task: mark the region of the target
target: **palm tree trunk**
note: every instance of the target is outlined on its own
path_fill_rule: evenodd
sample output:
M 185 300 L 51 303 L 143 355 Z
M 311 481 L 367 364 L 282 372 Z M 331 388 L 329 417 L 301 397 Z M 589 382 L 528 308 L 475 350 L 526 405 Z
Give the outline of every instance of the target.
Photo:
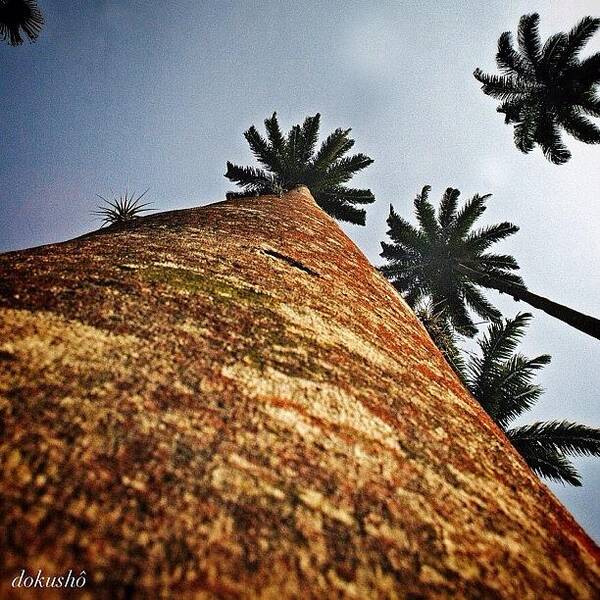
M 142 218 L 130 228 L 110 228 L 80 239 L 0 256 L 0 424 L 0 597 L 15 597 L 11 582 L 22 570 L 49 575 L 87 571 L 86 591 L 91 597 L 300 598 L 503 597 L 600 598 L 600 555 L 597 547 L 528 467 L 480 406 L 467 393 L 406 304 L 303 188 L 278 197 L 248 198 Z
M 468 276 L 473 277 L 486 287 L 492 288 L 511 296 L 517 301 L 523 301 L 534 307 L 539 309 L 577 329 L 595 338 L 600 340 L 600 320 L 531 292 L 526 288 L 508 283 L 498 278 L 482 273 L 464 265 L 459 265 L 457 270 Z

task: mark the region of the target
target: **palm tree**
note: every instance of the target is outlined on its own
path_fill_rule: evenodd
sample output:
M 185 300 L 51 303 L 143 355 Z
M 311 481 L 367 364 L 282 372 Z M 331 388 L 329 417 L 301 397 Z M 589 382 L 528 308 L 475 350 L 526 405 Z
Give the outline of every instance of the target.
M 276 113 L 264 121 L 268 139 L 263 138 L 253 125 L 244 134 L 254 155 L 265 168 L 241 167 L 228 162 L 225 176 L 242 187 L 244 192 L 229 192 L 228 197 L 233 198 L 251 195 L 280 194 L 302 184 L 309 188 L 317 204 L 334 218 L 356 224 L 365 225 L 365 210 L 354 206 L 373 203 L 375 199 L 370 190 L 349 188 L 345 185 L 355 174 L 371 164 L 374 160 L 363 154 L 345 156 L 355 143 L 349 137 L 350 129 L 336 129 L 322 144 L 319 150 L 315 152 L 319 132 L 320 114 L 306 118 L 302 126 L 296 124 L 285 137 L 280 130 Z
M 12 46 L 16 46 L 22 44 L 21 29 L 32 42 L 36 40 L 44 23 L 43 15 L 34 0 L 0 0 L 0 36 Z
M 464 381 L 473 395 L 492 418 L 503 430 L 508 438 L 532 469 L 543 477 L 577 486 L 581 485 L 580 477 L 567 457 L 586 455 L 600 456 L 600 429 L 566 421 L 541 422 L 509 428 L 510 423 L 533 406 L 543 392 L 542 388 L 532 382 L 536 372 L 550 362 L 550 355 L 543 355 L 530 359 L 514 352 L 531 317 L 526 313 L 504 321 L 491 324 L 486 333 L 478 342 L 481 355 L 472 357 L 463 373 Z
M 510 32 L 505 32 L 499 37 L 496 61 L 503 75 L 489 75 L 476 68 L 474 77 L 482 83 L 482 90 L 486 94 L 501 101 L 497 111 L 504 114 L 506 124 L 515 124 L 514 139 L 516 147 L 524 153 L 529 153 L 538 143 L 548 160 L 557 164 L 565 163 L 572 155 L 561 141 L 560 128 L 580 141 L 591 144 L 600 143 L 600 129 L 585 116 L 600 117 L 600 99 L 595 93 L 595 87 L 600 81 L 600 52 L 582 60 L 578 58 L 579 52 L 600 26 L 600 18 L 584 17 L 571 31 L 554 34 L 542 45 L 539 33 L 539 14 L 521 16 L 518 29 L 518 50 L 514 48 Z
M 383 242 L 381 256 L 389 262 L 380 269 L 413 308 L 424 299 L 431 300 L 436 307 L 443 310 L 452 325 L 458 333 L 472 337 L 478 331 L 469 313 L 469 307 L 484 320 L 498 321 L 502 315 L 481 293 L 480 288 L 492 288 L 529 304 L 595 338 L 600 339 L 600 320 L 584 314 L 529 291 L 519 276 L 513 272 L 520 268 L 513 256 L 487 252 L 490 246 L 517 232 L 519 227 L 508 222 L 492 225 L 473 231 L 474 224 L 486 209 L 486 201 L 491 195 L 475 195 L 458 211 L 459 189 L 448 188 L 443 196 L 437 213 L 427 198 L 431 187 L 425 186 L 414 202 L 419 228 L 415 227 L 397 214 L 391 206 L 387 223 L 389 227 L 388 235 L 393 243 Z

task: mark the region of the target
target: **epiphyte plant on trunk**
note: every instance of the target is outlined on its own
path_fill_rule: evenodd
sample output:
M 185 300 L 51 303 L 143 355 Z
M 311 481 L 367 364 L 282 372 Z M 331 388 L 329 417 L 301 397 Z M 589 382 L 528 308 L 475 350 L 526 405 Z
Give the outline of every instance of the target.
M 370 190 L 351 188 L 346 185 L 356 173 L 370 165 L 374 161 L 363 153 L 346 156 L 355 143 L 349 136 L 351 129 L 336 129 L 325 140 L 317 152 L 316 148 L 319 134 L 320 114 L 305 118 L 303 125 L 294 125 L 286 136 L 281 132 L 276 113 L 265 120 L 267 140 L 260 134 L 255 126 L 251 126 L 244 134 L 254 155 L 263 168 L 241 167 L 228 162 L 225 176 L 243 188 L 243 192 L 229 192 L 228 198 L 237 198 L 251 195 L 280 194 L 290 190 L 299 185 L 307 186 L 319 206 L 333 217 L 339 220 L 361 225 L 365 224 L 366 215 L 365 210 L 356 206 L 373 203 L 375 198 Z
M 580 141 L 590 144 L 600 144 L 600 129 L 587 116 L 600 117 L 600 99 L 596 94 L 596 86 L 600 81 L 600 52 L 581 60 L 579 53 L 600 26 L 600 18 L 585 17 L 568 32 L 560 32 L 549 37 L 543 45 L 540 38 L 538 13 L 521 16 L 517 35 L 518 49 L 513 48 L 511 32 L 505 32 L 499 37 L 496 61 L 502 75 L 489 75 L 476 68 L 474 76 L 480 82 L 484 93 L 501 101 L 497 111 L 504 114 L 506 124 L 514 124 L 514 142 L 517 148 L 525 153 L 530 152 L 536 144 L 540 146 L 547 159 L 556 164 L 562 164 L 569 160 L 571 154 L 561 140 L 561 128 Z
M 396 213 L 391 206 L 387 222 L 392 243 L 382 242 L 382 257 L 388 262 L 380 269 L 413 308 L 422 300 L 431 300 L 438 310 L 442 310 L 458 333 L 472 337 L 478 331 L 469 312 L 469 307 L 485 320 L 498 321 L 502 315 L 481 293 L 481 288 L 491 288 L 525 302 L 587 334 L 600 340 L 600 320 L 530 292 L 515 271 L 520 267 L 513 256 L 488 252 L 489 246 L 519 231 L 517 226 L 507 222 L 487 226 L 473 231 L 473 226 L 486 209 L 486 201 L 491 195 L 476 195 L 458 209 L 459 189 L 448 188 L 444 194 L 437 212 L 427 198 L 431 187 L 425 186 L 414 202 L 419 228 L 415 227 Z
M 148 188 L 145 192 L 136 197 L 135 193 L 130 193 L 127 191 L 123 194 L 108 199 L 98 194 L 96 195 L 104 202 L 91 214 L 102 219 L 102 228 L 106 225 L 123 224 L 128 224 L 140 217 L 142 213 L 153 209 L 147 208 L 152 202 L 141 203 L 141 201 L 149 190 Z
M 0 0 L 0 34 L 4 40 L 11 46 L 17 46 L 23 44 L 23 39 L 21 31 L 33 42 L 36 40 L 44 24 L 44 18 L 37 4 L 34 0 Z
M 566 421 L 537 422 L 525 425 L 510 427 L 512 422 L 535 404 L 543 392 L 541 387 L 533 383 L 534 374 L 550 362 L 550 355 L 543 355 L 530 359 L 515 351 L 531 318 L 530 314 L 525 313 L 490 325 L 486 333 L 478 341 L 480 351 L 478 355 L 472 356 L 462 371 L 463 380 L 472 394 L 501 429 L 534 472 L 548 479 L 577 486 L 581 485 L 579 474 L 569 460 L 568 456 L 600 456 L 600 429 Z

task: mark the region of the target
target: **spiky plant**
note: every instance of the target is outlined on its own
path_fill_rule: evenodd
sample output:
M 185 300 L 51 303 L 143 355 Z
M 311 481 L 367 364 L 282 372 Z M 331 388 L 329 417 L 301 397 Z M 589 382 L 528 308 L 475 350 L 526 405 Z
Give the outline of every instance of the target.
M 140 195 L 136 197 L 134 193 L 129 194 L 127 190 L 124 194 L 108 199 L 98 194 L 97 195 L 103 202 L 92 214 L 102 219 L 102 227 L 106 225 L 121 224 L 130 223 L 139 217 L 142 213 L 153 209 L 145 208 L 152 204 L 151 202 L 139 203 L 149 190 L 148 189 Z
M 600 456 L 600 429 L 566 421 L 537 422 L 529 425 L 510 427 L 511 422 L 533 406 L 543 392 L 541 387 L 533 383 L 536 372 L 550 362 L 550 356 L 542 355 L 532 359 L 527 358 L 515 351 L 531 318 L 531 314 L 523 313 L 514 318 L 491 324 L 479 341 L 480 354 L 470 359 L 465 370 L 465 381 L 472 394 L 492 418 L 505 432 L 508 438 L 531 468 L 539 475 L 552 480 L 577 486 L 581 485 L 581 478 L 567 457 L 587 455 Z
M 490 195 L 476 195 L 458 209 L 459 189 L 448 188 L 442 198 L 437 212 L 428 199 L 430 187 L 426 185 L 413 202 L 419 227 L 415 227 L 396 213 L 391 206 L 387 222 L 392 243 L 383 242 L 381 255 L 388 263 L 380 269 L 413 308 L 423 300 L 430 300 L 439 310 L 443 309 L 453 327 L 460 334 L 473 337 L 477 330 L 469 311 L 473 311 L 485 320 L 498 320 L 501 315 L 479 290 L 483 288 L 491 288 L 510 295 L 544 311 L 548 314 L 600 340 L 600 320 L 584 314 L 529 291 L 519 276 L 513 272 L 519 268 L 514 256 L 487 252 L 491 245 L 508 237 L 518 231 L 518 226 L 505 222 L 473 230 L 474 225 L 486 209 L 486 202 Z
M 34 0 L 0 0 L 0 34 L 5 42 L 6 40 L 10 46 L 16 46 L 23 43 L 23 39 L 21 35 L 21 30 L 32 42 L 36 40 L 44 24 L 44 18 L 37 4 Z
M 243 188 L 243 192 L 229 192 L 228 197 L 233 198 L 251 195 L 280 194 L 299 185 L 307 186 L 319 206 L 334 218 L 356 224 L 365 225 L 365 210 L 355 206 L 373 203 L 375 199 L 370 190 L 350 188 L 345 185 L 357 173 L 374 161 L 364 154 L 346 155 L 355 143 L 349 136 L 351 129 L 337 129 L 328 136 L 316 152 L 320 122 L 320 114 L 306 118 L 302 126 L 295 124 L 285 136 L 281 131 L 276 113 L 265 120 L 267 139 L 260 135 L 255 126 L 251 126 L 244 134 L 254 155 L 263 168 L 243 167 L 227 162 L 226 177 Z
M 542 45 L 539 33 L 539 14 L 529 14 L 521 17 L 517 35 L 518 49 L 514 48 L 510 32 L 505 32 L 499 37 L 496 61 L 502 75 L 489 75 L 476 68 L 474 77 L 482 83 L 482 90 L 486 94 L 501 101 L 497 111 L 504 114 L 506 124 L 514 124 L 514 141 L 517 148 L 525 153 L 530 152 L 536 144 L 540 146 L 547 159 L 556 164 L 563 164 L 572 156 L 561 140 L 561 128 L 580 141 L 590 144 L 600 143 L 600 129 L 587 116 L 600 117 L 600 99 L 596 93 L 596 86 L 600 81 L 600 52 L 581 60 L 578 54 L 600 26 L 600 18 L 585 17 L 569 31 L 554 34 Z

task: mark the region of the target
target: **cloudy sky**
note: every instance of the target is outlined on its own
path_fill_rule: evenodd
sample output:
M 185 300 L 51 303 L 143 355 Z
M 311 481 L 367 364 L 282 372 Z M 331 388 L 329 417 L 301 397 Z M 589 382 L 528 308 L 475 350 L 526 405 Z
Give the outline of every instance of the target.
M 241 132 L 277 110 L 286 129 L 310 114 L 321 112 L 324 133 L 338 126 L 352 128 L 358 149 L 376 160 L 354 183 L 372 188 L 378 200 L 368 211 L 367 228 L 343 227 L 375 264 L 390 202 L 402 215 L 410 216 L 413 197 L 425 184 L 433 185 L 432 196 L 436 201 L 447 186 L 459 187 L 465 198 L 475 193 L 493 193 L 486 221 L 511 220 L 522 230 L 501 248 L 516 255 L 529 289 L 588 313 L 600 315 L 600 193 L 600 148 L 567 140 L 574 157 L 566 166 L 551 165 L 537 151 L 523 156 L 512 145 L 512 131 L 495 111 L 495 102 L 481 93 L 471 73 L 476 66 L 493 72 L 496 41 L 502 31 L 515 29 L 522 13 L 539 11 L 543 36 L 570 28 L 581 16 L 600 14 L 597 0 L 542 1 L 472 0 L 304 1 L 91 0 L 81 3 L 59 0 L 39 0 L 47 24 L 37 44 L 13 48 L 0 44 L 0 252 L 67 239 L 99 226 L 90 215 L 97 202 L 95 195 L 150 188 L 149 196 L 161 210 L 201 205 L 222 199 L 230 186 L 223 176 L 227 159 L 246 165 L 251 157 Z M 553 361 L 539 377 L 547 392 L 525 420 L 567 418 L 600 427 L 600 343 L 534 310 L 535 318 L 522 348 L 530 355 L 552 353 Z M 551 487 L 593 537 L 600 541 L 600 459 L 576 460 L 584 480 L 584 488 Z M 490 293 L 507 317 L 528 307 Z M 600 51 L 600 33 L 584 52 Z

